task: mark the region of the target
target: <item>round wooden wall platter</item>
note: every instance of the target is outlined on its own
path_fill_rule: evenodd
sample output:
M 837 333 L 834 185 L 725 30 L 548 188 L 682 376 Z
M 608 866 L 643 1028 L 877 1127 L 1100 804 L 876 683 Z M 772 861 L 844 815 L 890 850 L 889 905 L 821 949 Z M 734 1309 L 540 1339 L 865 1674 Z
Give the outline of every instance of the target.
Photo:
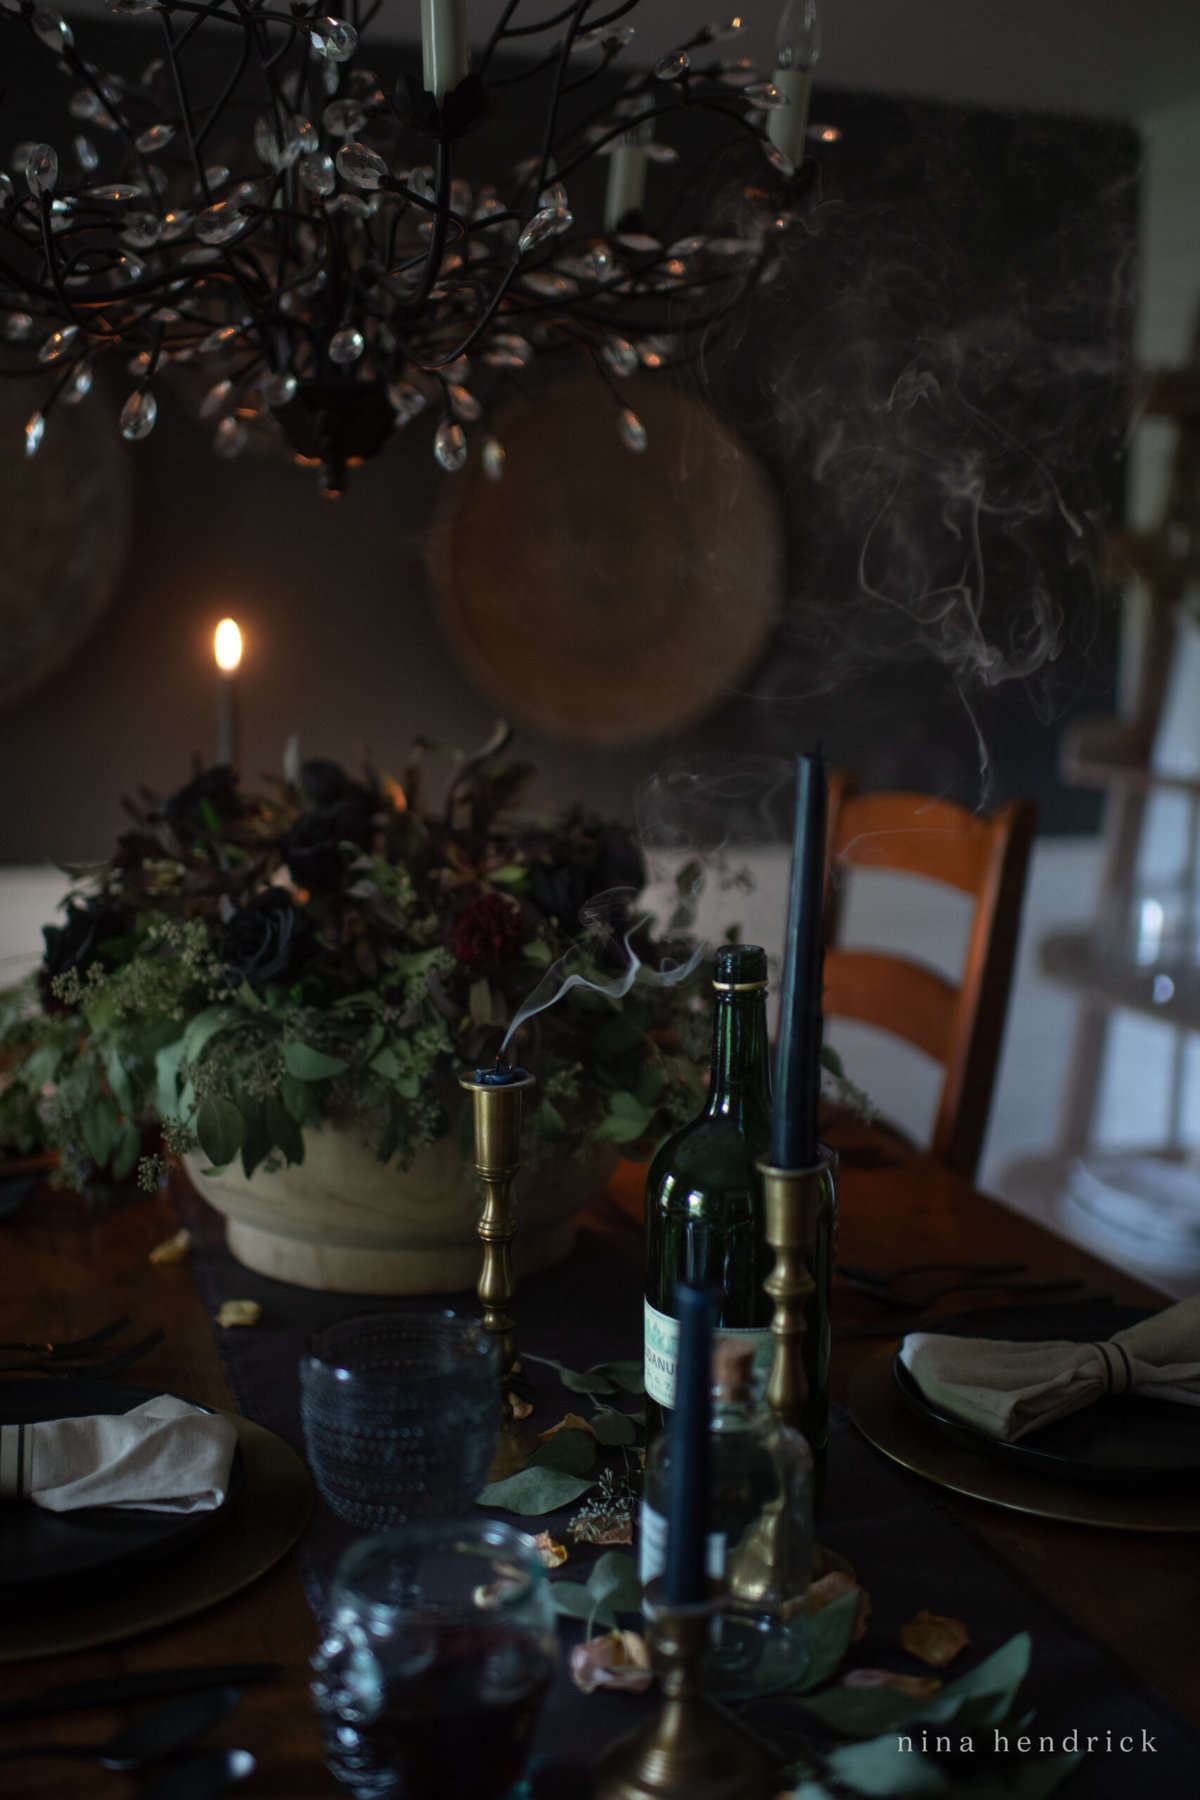
M 0 380 L 0 478 L 5 496 L 0 512 L 0 709 L 11 705 L 38 689 L 82 648 L 111 602 L 125 562 L 131 517 L 128 451 L 117 429 L 118 403 L 99 379 L 92 393 L 74 408 L 58 403 L 48 417 L 43 444 L 32 459 L 24 455 L 24 426 L 46 395 L 47 381 Z
M 645 425 L 647 448 L 634 454 L 620 441 L 617 401 L 595 376 L 566 378 L 501 415 L 495 429 L 506 455 L 501 479 L 489 480 L 477 451 L 462 473 L 448 478 L 431 545 L 433 571 L 449 632 L 466 669 L 514 717 L 560 739 L 599 745 L 632 744 L 676 731 L 710 712 L 751 674 L 767 646 L 779 611 L 784 539 L 776 497 L 763 467 L 701 401 L 654 377 L 619 383 L 619 398 Z

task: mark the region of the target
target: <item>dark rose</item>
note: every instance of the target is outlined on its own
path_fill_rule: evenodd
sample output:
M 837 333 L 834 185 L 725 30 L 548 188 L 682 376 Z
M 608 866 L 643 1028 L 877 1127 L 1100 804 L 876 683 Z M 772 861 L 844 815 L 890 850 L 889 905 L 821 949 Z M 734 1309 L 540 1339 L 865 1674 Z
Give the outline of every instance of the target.
M 369 845 L 373 818 L 379 807 L 379 796 L 369 788 L 351 779 L 335 764 L 321 759 L 304 763 L 301 773 L 301 786 L 309 804 L 286 835 L 281 849 L 295 883 L 312 891 L 325 892 L 339 887 L 348 863 L 342 845 L 348 842 L 363 850 Z
M 115 966 L 115 960 L 105 949 L 106 942 L 122 935 L 125 923 L 121 913 L 103 896 L 84 904 L 71 901 L 63 926 L 44 926 L 45 953 L 39 974 L 39 980 L 44 1008 L 49 1011 L 62 1010 L 62 1003 L 53 995 L 50 985 L 53 978 L 75 968 L 84 973 L 91 964 L 98 962 L 107 970 Z
M 214 818 L 219 826 L 239 816 L 242 810 L 233 769 L 228 764 L 220 764 L 204 771 L 167 799 L 162 809 L 162 816 L 183 840 L 210 834 Z
M 466 966 L 476 968 L 502 962 L 517 955 L 524 944 L 525 934 L 520 910 L 516 903 L 497 894 L 486 894 L 473 901 L 457 919 L 452 931 L 450 946 L 455 957 Z
M 640 850 L 628 830 L 614 822 L 598 822 L 578 837 L 565 854 L 550 862 L 535 860 L 531 867 L 527 897 L 547 916 L 569 929 L 576 927 L 582 908 L 595 897 L 612 888 L 642 889 L 647 877 Z
M 274 980 L 286 980 L 300 972 L 312 953 L 312 941 L 308 923 L 287 892 L 276 886 L 252 896 L 229 921 L 223 938 L 222 955 L 230 981 L 246 980 L 253 988 Z

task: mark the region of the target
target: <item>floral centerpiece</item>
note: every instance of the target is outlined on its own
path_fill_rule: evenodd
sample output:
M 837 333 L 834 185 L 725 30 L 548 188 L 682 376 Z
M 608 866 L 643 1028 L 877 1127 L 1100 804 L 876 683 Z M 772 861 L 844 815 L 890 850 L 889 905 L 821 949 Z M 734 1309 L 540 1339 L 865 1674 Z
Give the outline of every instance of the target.
M 438 806 L 427 804 L 427 746 L 418 743 L 400 779 L 372 769 L 355 779 L 327 760 L 295 765 L 264 794 L 244 792 L 230 767 L 208 768 L 163 802 L 143 791 L 109 862 L 76 874 L 63 923 L 45 928 L 45 958 L 33 982 L 6 995 L 0 1025 L 0 1144 L 13 1151 L 57 1150 L 60 1180 L 77 1188 L 104 1176 L 155 1185 L 172 1153 L 210 1173 L 233 1167 L 245 1178 L 303 1163 L 315 1129 L 347 1123 L 380 1162 L 397 1170 L 454 1133 L 462 1103 L 454 1073 L 494 1055 L 516 1010 L 560 957 L 603 987 L 629 962 L 625 934 L 645 962 L 687 958 L 687 939 L 651 946 L 631 912 L 616 932 L 587 923 L 589 902 L 613 889 L 630 902 L 646 880 L 640 852 L 628 832 L 577 807 L 550 819 L 517 810 L 532 769 L 506 759 L 503 730 L 475 757 L 460 759 Z M 707 1028 L 692 986 L 635 985 L 620 1004 L 582 984 L 520 1029 L 515 1050 L 537 1070 L 533 1158 L 648 1140 L 694 1112 Z

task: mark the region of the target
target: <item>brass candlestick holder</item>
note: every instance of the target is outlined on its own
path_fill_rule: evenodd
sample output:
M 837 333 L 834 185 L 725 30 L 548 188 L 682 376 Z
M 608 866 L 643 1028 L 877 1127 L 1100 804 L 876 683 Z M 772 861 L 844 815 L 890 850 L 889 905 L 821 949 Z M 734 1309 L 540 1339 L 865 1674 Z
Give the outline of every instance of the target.
M 660 1677 L 665 1702 L 655 1723 L 614 1745 L 597 1769 L 595 1800 L 768 1800 L 780 1789 L 780 1778 L 757 1747 L 722 1718 L 704 1699 L 700 1667 L 708 1649 L 711 1621 L 718 1604 L 718 1594 L 696 1604 L 669 1604 L 662 1597 L 660 1580 L 647 1586 L 643 1602 L 652 1657 Z
M 836 1157 L 824 1148 L 816 1165 L 802 1169 L 781 1169 L 763 1161 L 757 1164 L 764 1183 L 765 1236 L 775 1253 L 774 1267 L 763 1285 L 775 1304 L 772 1325 L 774 1356 L 766 1393 L 768 1404 L 781 1422 L 802 1431 L 814 1455 L 814 1502 L 819 1509 L 823 1493 L 828 1437 L 831 1290 L 836 1212 Z
M 516 1291 L 511 1249 L 518 1225 L 511 1191 L 521 1163 L 520 1144 L 524 1094 L 535 1083 L 532 1074 L 498 1061 L 493 1070 L 476 1070 L 473 1076 L 460 1078 L 460 1085 L 473 1095 L 475 1169 L 483 1186 L 484 1202 L 477 1230 L 483 1246 L 483 1261 L 477 1289 L 485 1329 L 497 1338 L 500 1352 L 501 1388 L 499 1438 L 488 1476 L 489 1482 L 505 1479 L 524 1465 L 533 1447 L 533 1432 L 516 1414 L 510 1379 L 520 1371 L 511 1306 Z

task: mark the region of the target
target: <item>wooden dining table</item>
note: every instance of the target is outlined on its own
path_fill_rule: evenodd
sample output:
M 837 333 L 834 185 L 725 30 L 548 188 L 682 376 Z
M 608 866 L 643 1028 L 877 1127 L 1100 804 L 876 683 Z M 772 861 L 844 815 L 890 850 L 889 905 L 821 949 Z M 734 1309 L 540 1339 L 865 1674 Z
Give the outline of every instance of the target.
M 168 1267 L 149 1262 L 149 1251 L 179 1228 L 172 1193 L 143 1194 L 127 1189 L 89 1200 L 46 1187 L 0 1224 L 0 1314 L 6 1339 L 82 1334 L 121 1312 L 143 1333 L 161 1325 L 165 1338 L 125 1379 L 213 1406 L 235 1409 L 212 1318 L 188 1259 Z M 1200 1658 L 1194 1652 L 1200 1609 L 1200 1542 L 1196 1537 L 1140 1535 L 1050 1521 L 949 1493 L 942 1502 L 1076 1630 L 1112 1650 L 1135 1680 L 1158 1692 L 1180 1718 L 1200 1726 Z M 244 1746 L 257 1758 L 257 1770 L 235 1793 L 293 1797 L 341 1793 L 324 1766 L 308 1686 L 308 1660 L 318 1636 L 294 1550 L 245 1589 L 175 1624 L 98 1649 L 4 1665 L 4 1698 L 31 1696 L 53 1683 L 179 1665 L 259 1660 L 281 1664 L 279 1678 L 248 1687 L 239 1710 L 212 1732 L 210 1742 Z M 845 1263 L 887 1268 L 927 1262 L 1028 1264 L 1031 1277 L 1074 1279 L 1121 1302 L 1156 1308 L 1163 1296 L 969 1186 L 922 1156 L 893 1149 L 864 1134 L 843 1147 L 837 1254 Z M 835 1282 L 833 1394 L 844 1401 L 857 1366 L 880 1349 L 877 1337 L 858 1334 L 887 1323 L 888 1316 L 872 1298 Z M 131 1777 L 84 1765 L 21 1763 L 19 1793 L 117 1799 L 132 1792 Z M 129 1716 L 121 1710 L 0 1723 L 0 1751 L 53 1736 L 60 1741 L 94 1742 Z M 620 1256 L 632 1297 L 640 1296 L 641 1235 L 635 1220 L 612 1201 L 583 1220 L 582 1230 Z M 961 1307 L 962 1297 L 946 1296 L 932 1311 Z M 347 1295 L 346 1314 L 371 1308 Z

